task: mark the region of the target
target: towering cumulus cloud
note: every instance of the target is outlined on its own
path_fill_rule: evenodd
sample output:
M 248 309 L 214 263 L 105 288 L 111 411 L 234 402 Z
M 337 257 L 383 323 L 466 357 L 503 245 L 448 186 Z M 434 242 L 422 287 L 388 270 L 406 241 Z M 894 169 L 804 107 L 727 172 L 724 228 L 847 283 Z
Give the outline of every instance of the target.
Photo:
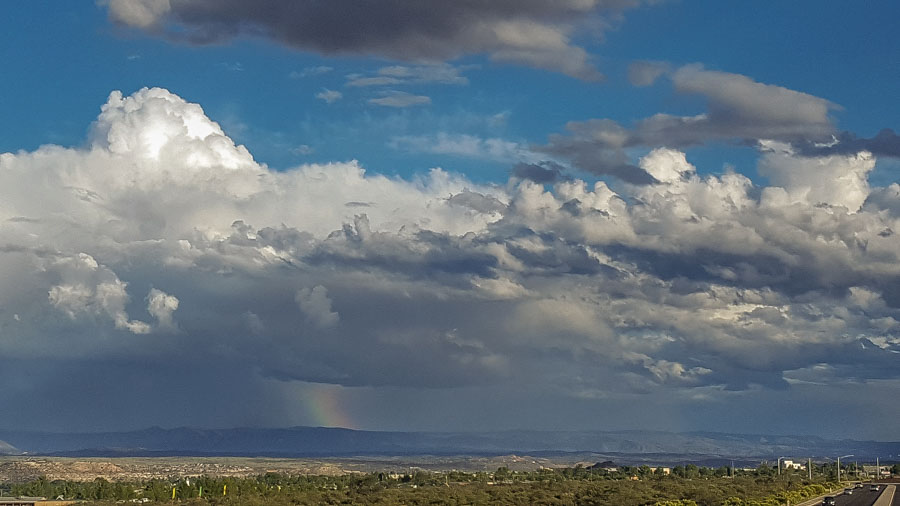
M 505 186 L 480 185 L 438 169 L 410 181 L 369 174 L 354 161 L 304 166 L 281 172 L 257 163 L 244 147 L 236 145 L 201 109 L 162 89 L 144 89 L 126 97 L 115 91 L 103 107 L 86 148 L 41 147 L 37 151 L 0 154 L 0 346 L 4 359 L 0 402 L 30 406 L 28 399 L 49 399 L 64 407 L 79 385 L 96 385 L 106 400 L 83 407 L 100 412 L 130 408 L 193 406 L 186 423 L 209 424 L 213 412 L 219 424 L 276 423 L 283 407 L 274 391 L 298 381 L 354 386 L 435 388 L 514 384 L 580 398 L 659 392 L 716 399 L 738 392 L 774 391 L 804 385 L 899 379 L 900 325 L 900 198 L 896 186 L 872 189 L 866 178 L 875 161 L 872 153 L 830 153 L 818 158 L 802 158 L 787 144 L 769 141 L 759 165 L 772 184 L 761 188 L 742 175 L 700 176 L 677 148 L 655 148 L 636 165 L 648 181 L 616 192 L 603 183 L 560 178 L 551 188 L 516 178 Z M 680 86 L 700 91 L 709 82 L 724 84 L 704 121 L 728 125 L 725 109 L 752 114 L 727 96 L 729 87 L 744 87 L 763 97 L 790 101 L 803 113 L 783 122 L 775 111 L 754 111 L 759 122 L 777 121 L 789 132 L 823 126 L 828 104 L 723 75 L 688 68 Z M 171 9 L 187 21 L 213 10 L 211 2 L 139 2 L 145 10 L 124 11 L 132 2 L 114 2 L 116 15 L 147 25 Z M 15 382 L 26 367 L 34 382 Z
M 455 58 L 465 54 L 487 54 L 494 60 L 517 63 L 561 72 L 583 79 L 599 79 L 601 74 L 593 67 L 585 50 L 571 41 L 576 32 L 598 32 L 624 9 L 639 4 L 641 0 L 480 0 L 457 2 L 438 0 L 398 0 L 361 2 L 353 0 L 107 0 L 110 17 L 117 22 L 150 32 L 199 43 L 211 43 L 243 35 L 266 37 L 293 47 L 327 54 L 344 53 L 369 54 L 405 60 L 442 60 Z

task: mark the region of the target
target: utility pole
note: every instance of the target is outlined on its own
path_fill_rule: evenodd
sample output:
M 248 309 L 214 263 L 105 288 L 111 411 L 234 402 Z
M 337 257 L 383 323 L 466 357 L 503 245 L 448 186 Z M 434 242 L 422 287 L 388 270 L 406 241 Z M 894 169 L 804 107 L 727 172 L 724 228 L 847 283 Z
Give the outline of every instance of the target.
M 846 458 L 854 456 L 853 454 L 849 454 L 849 455 L 842 456 L 837 458 L 837 470 L 838 484 L 840 487 L 841 479 L 841 472 L 840 459 L 842 458 Z
M 808 467 L 807 465 L 808 471 L 808 477 L 811 482 L 812 480 L 812 467 L 811 458 L 808 458 Z

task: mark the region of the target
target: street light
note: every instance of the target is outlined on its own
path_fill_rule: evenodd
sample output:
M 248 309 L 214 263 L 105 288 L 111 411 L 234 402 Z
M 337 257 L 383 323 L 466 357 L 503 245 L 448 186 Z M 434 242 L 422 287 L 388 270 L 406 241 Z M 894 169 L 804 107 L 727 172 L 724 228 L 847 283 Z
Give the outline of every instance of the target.
M 778 474 L 780 477 L 781 473 L 781 461 L 784 459 L 786 459 L 786 457 L 779 457 L 777 461 L 778 469 Z
M 840 459 L 855 456 L 852 454 L 848 454 L 850 455 L 841 456 L 837 458 L 837 471 L 838 483 L 840 486 L 841 480 L 841 474 Z

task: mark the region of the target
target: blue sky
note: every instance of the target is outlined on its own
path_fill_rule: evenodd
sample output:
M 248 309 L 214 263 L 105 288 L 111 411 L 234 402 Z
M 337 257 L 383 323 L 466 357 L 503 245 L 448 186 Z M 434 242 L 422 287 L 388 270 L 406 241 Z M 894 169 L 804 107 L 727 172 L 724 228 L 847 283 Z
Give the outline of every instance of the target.
M 712 69 L 743 74 L 758 81 L 810 93 L 841 105 L 835 116 L 840 127 L 870 137 L 900 116 L 900 105 L 888 99 L 900 78 L 896 37 L 886 19 L 897 17 L 899 9 L 893 1 L 869 2 L 864 9 L 852 9 L 838 2 L 773 2 L 760 5 L 670 1 L 631 9 L 598 39 L 583 35 L 583 42 L 608 78 L 604 83 L 586 82 L 555 73 L 508 64 L 494 65 L 479 55 L 462 56 L 451 62 L 469 82 L 463 85 L 419 83 L 401 89 L 431 97 L 431 105 L 398 110 L 368 104 L 372 88 L 347 89 L 347 74 L 368 74 L 399 62 L 387 58 L 329 57 L 247 37 L 211 45 L 174 44 L 108 23 L 105 8 L 89 3 L 43 2 L 14 4 L 3 34 L 3 57 L 11 73 L 1 83 L 6 118 L 0 150 L 32 149 L 47 142 L 70 146 L 84 142 L 86 125 L 95 118 L 98 105 L 114 88 L 129 93 L 145 86 L 161 86 L 201 105 L 235 140 L 248 146 L 257 159 L 279 170 L 306 162 L 356 158 L 375 171 L 406 176 L 438 165 L 483 180 L 504 180 L 507 162 L 411 153 L 389 147 L 391 137 L 441 132 L 503 138 L 522 143 L 544 143 L 549 134 L 561 132 L 567 122 L 600 117 L 627 123 L 663 111 L 675 114 L 696 114 L 702 110 L 702 97 L 677 96 L 665 83 L 644 90 L 628 84 L 626 66 L 636 60 L 668 61 L 674 65 L 698 62 Z M 688 153 L 701 170 L 720 171 L 724 162 L 752 175 L 753 152 L 715 148 Z M 330 105 L 314 97 L 325 88 L 344 93 L 343 100 Z M 302 144 L 313 148 L 310 154 L 295 151 Z M 490 122 L 494 115 L 504 115 L 505 122 Z M 351 140 L 335 132 L 355 132 Z M 316 74 L 313 69 L 332 69 Z
M 171 426 L 342 424 L 368 429 L 643 428 L 791 432 L 798 422 L 817 422 L 816 434 L 850 437 L 844 418 L 819 422 L 850 396 L 868 416 L 857 428 L 864 437 L 889 438 L 898 407 L 869 402 L 900 387 L 900 270 L 899 103 L 900 59 L 893 20 L 900 18 L 897 2 L 777 2 L 542 0 L 423 4 L 410 0 L 360 7 L 352 2 L 110 0 L 99 2 L 16 2 L 6 6 L 0 45 L 5 71 L 0 81 L 0 275 L 0 354 L 35 375 L 25 382 L 10 368 L 0 404 L 57 396 L 78 430 Z M 106 392 L 180 406 L 179 415 L 125 416 L 133 401 L 102 402 Z M 808 409 L 789 421 L 752 414 L 802 402 Z M 226 406 L 231 392 L 255 398 L 254 415 Z M 181 350 L 200 350 L 209 360 L 167 359 Z M 37 417 L 52 408 L 26 402 Z

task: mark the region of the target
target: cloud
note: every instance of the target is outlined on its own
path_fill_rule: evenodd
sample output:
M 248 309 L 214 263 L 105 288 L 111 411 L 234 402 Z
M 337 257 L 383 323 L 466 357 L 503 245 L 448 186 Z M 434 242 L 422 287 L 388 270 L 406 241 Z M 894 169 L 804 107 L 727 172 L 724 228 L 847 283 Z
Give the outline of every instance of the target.
M 744 75 L 708 70 L 699 65 L 687 65 L 676 70 L 671 77 L 676 92 L 690 94 L 700 94 L 708 99 L 708 113 L 699 117 L 683 118 L 659 115 L 644 120 L 639 126 L 639 136 L 647 140 L 659 139 L 669 143 L 676 142 L 674 147 L 700 143 L 711 138 L 737 138 L 789 140 L 822 138 L 827 139 L 835 130 L 828 112 L 839 107 L 824 99 L 778 86 L 756 82 Z
M 760 186 L 739 173 L 702 177 L 677 148 L 656 147 L 631 166 L 648 180 L 615 191 L 602 181 L 589 184 L 540 159 L 522 163 L 505 185 L 484 184 L 438 169 L 406 179 L 368 173 L 355 161 L 303 165 L 284 171 L 271 170 L 230 139 L 201 109 L 164 89 L 111 94 L 82 147 L 43 146 L 35 150 L 0 154 L 0 314 L 2 403 L 18 402 L 32 415 L 53 410 L 140 425 L 157 416 L 126 418 L 136 394 L 145 406 L 177 406 L 181 424 L 215 425 L 283 423 L 286 408 L 298 405 L 295 389 L 314 381 L 380 395 L 395 389 L 449 391 L 468 388 L 526 389 L 552 399 L 629 399 L 702 397 L 726 415 L 735 404 L 761 406 L 769 397 L 799 395 L 798 382 L 816 381 L 825 405 L 842 399 L 841 388 L 865 382 L 898 381 L 896 358 L 900 345 L 900 192 L 896 184 L 876 188 L 866 179 L 875 160 L 871 154 L 804 156 L 785 142 L 767 142 L 759 165 L 770 181 Z M 117 401 L 107 406 L 66 401 L 86 385 L 100 385 Z M 620 143 L 631 134 L 600 122 L 587 129 L 605 143 Z M 235 394 L 251 400 L 252 412 L 229 401 Z M 210 409 L 183 411 L 195 401 Z
M 632 163 L 624 150 L 630 134 L 623 127 L 609 120 L 592 120 L 584 122 L 571 122 L 566 125 L 570 135 L 552 134 L 547 145 L 534 147 L 536 151 L 552 155 L 560 159 L 569 159 L 575 168 L 596 175 L 611 175 L 631 184 L 648 184 L 653 182 L 653 178 L 642 169 Z
M 657 148 L 644 157 L 640 161 L 640 167 L 656 180 L 662 183 L 675 183 L 691 176 L 696 171 L 695 167 L 688 162 L 683 152 L 666 148 Z
M 630 129 L 610 119 L 594 119 L 569 123 L 566 127 L 569 133 L 551 136 L 547 145 L 535 149 L 571 160 L 578 169 L 598 175 L 610 174 L 633 184 L 652 183 L 652 178 L 630 162 L 625 150 L 629 148 L 648 147 L 683 148 L 722 140 L 755 142 L 761 140 L 795 143 L 830 140 L 836 131 L 829 113 L 839 107 L 825 99 L 778 86 L 757 82 L 743 75 L 709 70 L 699 65 L 686 65 L 668 73 L 674 90 L 679 93 L 703 96 L 707 102 L 707 111 L 693 116 L 677 116 L 661 113 L 640 120 Z M 652 83 L 663 71 L 661 64 L 640 63 L 632 65 L 633 77 L 639 83 Z
M 769 178 L 770 183 L 786 190 L 786 197 L 793 201 L 803 201 L 811 204 L 840 205 L 853 212 L 857 212 L 870 194 L 867 176 L 875 168 L 875 159 L 869 152 L 862 152 L 851 155 L 833 155 L 821 157 L 806 157 L 796 156 L 790 145 L 767 142 L 762 145 L 763 155 L 760 160 L 758 169 L 760 174 Z
M 878 157 L 900 158 L 900 137 L 891 129 L 885 128 L 871 138 L 861 138 L 851 132 L 843 132 L 834 136 L 832 140 L 825 142 L 802 141 L 793 143 L 793 148 L 802 154 L 813 157 L 840 154 L 854 154 L 862 152 L 868 152 Z
M 511 175 L 516 178 L 530 180 L 540 184 L 553 183 L 567 178 L 565 175 L 566 169 L 557 163 L 548 161 L 543 161 L 538 163 L 519 163 L 515 165 L 511 171 Z
M 881 210 L 887 211 L 895 217 L 900 217 L 900 184 L 893 183 L 887 187 L 873 189 L 870 193 L 865 204 L 866 209 L 872 212 L 877 212 Z M 887 236 L 892 235 L 894 231 L 890 229 L 886 229 L 881 232 L 882 235 Z
M 298 291 L 295 297 L 295 300 L 310 324 L 321 329 L 332 327 L 338 324 L 340 318 L 337 312 L 332 311 L 332 301 L 328 297 L 326 288 L 320 285 L 310 288 L 305 288 Z
M 448 197 L 447 202 L 452 206 L 459 206 L 464 207 L 485 215 L 499 214 L 506 210 L 506 205 L 497 198 L 492 196 L 483 194 L 466 189 L 461 192 Z
M 414 152 L 439 154 L 507 162 L 526 159 L 531 159 L 536 156 L 526 147 L 514 142 L 497 138 L 484 138 L 467 134 L 451 134 L 444 131 L 434 135 L 424 136 L 399 136 L 391 139 L 390 146 L 394 148 Z
M 320 99 L 324 101 L 329 104 L 333 103 L 343 98 L 343 94 L 341 92 L 324 88 L 323 90 L 315 95 L 315 98 Z
M 308 77 L 319 76 L 330 72 L 334 70 L 333 67 L 321 65 L 320 66 L 306 67 L 299 71 L 293 71 L 288 75 L 292 79 L 302 79 Z
M 179 301 L 177 297 L 167 294 L 159 289 L 151 289 L 147 297 L 148 305 L 148 313 L 156 319 L 158 328 L 164 330 L 175 330 L 176 326 L 173 319 L 173 313 L 178 309 Z
M 431 99 L 427 96 L 412 94 L 400 91 L 391 90 L 383 93 L 382 97 L 369 99 L 368 103 L 381 106 L 397 108 L 403 108 L 417 106 L 427 105 L 431 104 Z
M 348 80 L 346 85 L 350 87 L 389 86 L 403 83 L 403 81 L 396 77 L 380 75 L 378 76 L 364 76 L 357 74 L 352 74 L 347 76 Z
M 670 65 L 664 62 L 640 61 L 632 62 L 628 67 L 628 78 L 632 85 L 644 87 L 649 86 L 655 83 L 657 79 L 670 69 Z
M 461 68 L 444 63 L 438 64 L 411 66 L 392 65 L 378 69 L 375 75 L 369 76 L 357 74 L 351 74 L 347 76 L 347 87 L 386 86 L 404 84 L 434 84 L 465 85 L 469 83 L 468 79 L 460 74 Z
M 74 321 L 83 315 L 94 316 L 105 316 L 112 320 L 117 329 L 127 330 L 135 334 L 145 334 L 150 332 L 150 326 L 143 322 L 130 319 L 124 308 L 129 299 L 126 291 L 127 283 L 121 281 L 114 273 L 104 266 L 99 265 L 93 257 L 82 252 L 75 256 L 57 259 L 51 267 L 58 272 L 62 279 L 60 283 L 49 288 L 49 303 L 66 314 Z
M 171 9 L 170 0 L 143 0 L 139 1 L 119 0 L 109 0 L 107 4 L 110 10 L 110 15 L 119 22 L 140 28 L 149 28 L 159 23 L 160 18 L 168 13 Z
M 549 3 L 541 0 L 450 2 L 432 2 L 424 4 L 415 0 L 363 3 L 347 0 L 294 2 L 289 0 L 274 0 L 261 4 L 246 0 L 209 1 L 205 0 L 107 0 L 110 20 L 170 38 L 202 44 L 219 42 L 242 36 L 262 36 L 295 48 L 327 54 L 364 54 L 409 61 L 443 61 L 469 54 L 487 54 L 491 59 L 561 72 L 582 79 L 595 80 L 601 77 L 585 50 L 571 41 L 579 33 L 599 33 L 620 16 L 623 10 L 640 4 L 640 0 L 567 0 Z
M 243 72 L 244 70 L 242 63 L 238 62 L 220 62 L 218 66 L 232 72 Z
M 290 150 L 292 153 L 299 156 L 304 156 L 309 155 L 315 152 L 314 148 L 306 144 L 301 144 Z

